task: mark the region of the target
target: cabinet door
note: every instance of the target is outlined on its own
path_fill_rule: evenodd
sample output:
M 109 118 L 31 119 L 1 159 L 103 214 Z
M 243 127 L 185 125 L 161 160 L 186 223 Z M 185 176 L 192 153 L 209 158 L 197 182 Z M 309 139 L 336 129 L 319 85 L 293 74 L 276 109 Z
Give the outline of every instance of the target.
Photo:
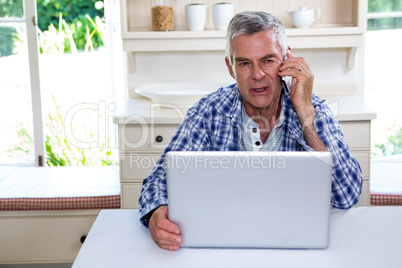
M 361 167 L 362 171 L 362 175 L 365 179 L 370 177 L 370 152 L 368 151 L 352 151 L 352 154 L 359 163 Z
M 120 152 L 135 151 L 162 151 L 166 147 L 176 130 L 179 125 L 124 125 L 119 127 L 119 144 Z
M 121 184 L 122 190 L 121 188 L 122 197 L 121 195 L 122 200 L 121 205 L 122 203 L 122 209 L 138 209 L 138 202 L 142 185 L 141 183 L 123 183 Z
M 120 155 L 121 180 L 121 181 L 126 182 L 140 182 L 147 177 L 153 168 L 160 157 L 161 153 L 159 152 L 154 154 L 144 153 L 132 153 L 124 154 Z
M 73 262 L 82 246 L 81 237 L 87 235 L 97 216 L 98 215 L 62 215 L 58 216 L 44 215 L 34 216 L 0 217 L 0 263 L 6 262 L 14 262 L 18 263 L 29 262 L 33 263 L 62 262 Z M 43 267 L 39 265 L 36 267 Z
M 345 140 L 349 146 L 351 150 L 370 150 L 370 121 L 345 121 L 341 123 L 341 128 L 344 135 Z
M 359 201 L 356 205 L 357 206 L 370 206 L 370 192 L 369 181 L 363 181 L 362 193 L 361 194 Z

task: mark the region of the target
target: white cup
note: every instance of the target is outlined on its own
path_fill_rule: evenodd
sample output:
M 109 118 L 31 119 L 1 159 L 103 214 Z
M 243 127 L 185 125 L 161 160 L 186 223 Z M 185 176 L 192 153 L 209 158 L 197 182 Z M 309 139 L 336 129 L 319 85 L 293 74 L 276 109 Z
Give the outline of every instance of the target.
M 185 6 L 185 14 L 187 26 L 190 31 L 202 31 L 205 29 L 207 13 L 207 6 L 203 4 L 189 4 Z
M 216 30 L 227 30 L 227 28 L 231 19 L 233 18 L 234 14 L 234 5 L 230 3 L 218 3 L 212 5 L 212 12 L 214 25 Z

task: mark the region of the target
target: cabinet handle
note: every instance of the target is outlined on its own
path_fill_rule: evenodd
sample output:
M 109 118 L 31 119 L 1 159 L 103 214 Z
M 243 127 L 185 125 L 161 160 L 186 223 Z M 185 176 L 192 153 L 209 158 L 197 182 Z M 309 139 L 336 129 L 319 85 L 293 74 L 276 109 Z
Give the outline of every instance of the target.
M 163 141 L 163 137 L 160 135 L 156 136 L 156 137 L 155 141 L 159 143 L 161 143 Z
M 86 237 L 88 236 L 85 235 L 81 236 L 80 241 L 82 244 L 83 244 L 86 239 Z

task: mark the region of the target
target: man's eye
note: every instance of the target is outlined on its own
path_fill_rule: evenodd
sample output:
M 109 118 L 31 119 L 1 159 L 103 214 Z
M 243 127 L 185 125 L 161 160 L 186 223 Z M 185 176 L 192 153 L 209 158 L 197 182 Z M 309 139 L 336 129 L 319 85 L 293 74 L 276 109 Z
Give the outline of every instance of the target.
M 246 66 L 250 63 L 248 62 L 241 62 L 240 61 L 239 66 Z

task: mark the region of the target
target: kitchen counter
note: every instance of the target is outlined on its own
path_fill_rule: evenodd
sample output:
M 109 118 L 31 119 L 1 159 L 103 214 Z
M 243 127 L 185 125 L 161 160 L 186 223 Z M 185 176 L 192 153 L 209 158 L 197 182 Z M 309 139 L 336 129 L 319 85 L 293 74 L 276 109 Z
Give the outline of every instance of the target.
M 181 109 L 176 107 L 172 105 L 166 104 L 163 105 L 155 103 L 150 100 L 146 98 L 139 98 L 137 99 L 129 99 L 125 104 L 123 109 L 117 111 L 114 119 L 114 123 L 119 125 L 134 124 L 169 124 L 178 125 L 184 120 L 187 109 Z
M 375 111 L 370 108 L 362 99 L 356 96 L 343 96 L 333 97 L 333 96 L 327 98 L 323 97 L 335 116 L 340 121 L 362 121 L 375 119 L 376 115 Z

